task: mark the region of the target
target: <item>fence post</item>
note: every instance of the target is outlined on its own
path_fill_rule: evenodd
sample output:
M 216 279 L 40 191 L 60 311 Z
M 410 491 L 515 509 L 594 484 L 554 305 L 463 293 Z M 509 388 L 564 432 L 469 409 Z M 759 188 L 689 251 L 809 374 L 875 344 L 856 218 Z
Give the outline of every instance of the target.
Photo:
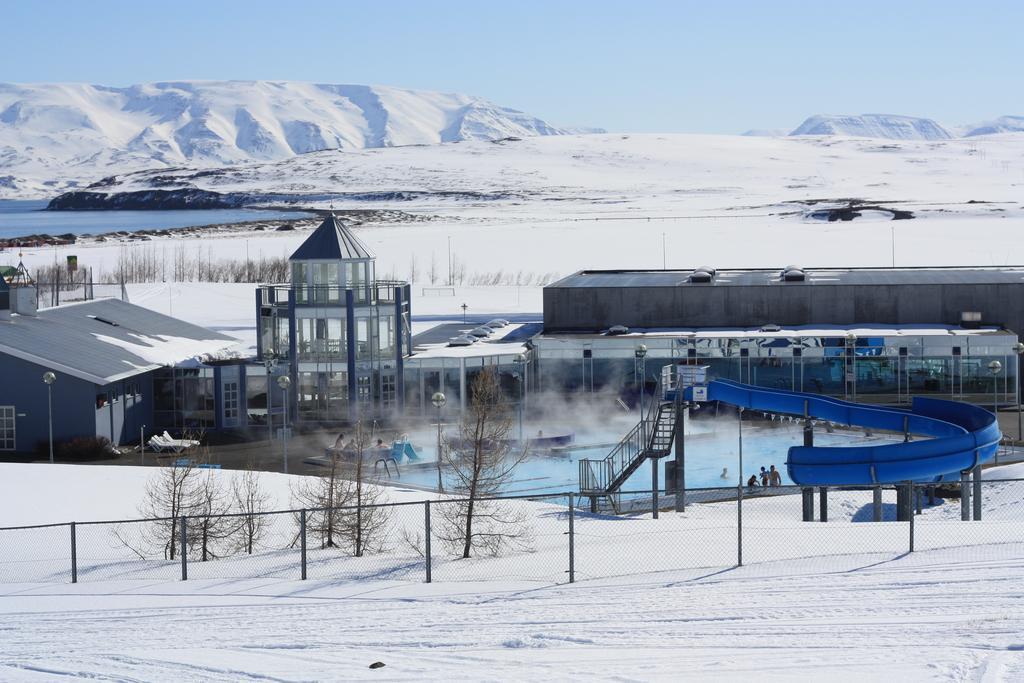
M 882 522 L 882 492 L 881 487 L 875 486 L 872 491 L 872 500 L 873 522 Z
M 307 580 L 307 511 L 303 508 L 300 512 L 300 538 L 301 560 L 301 580 Z
M 651 458 L 652 468 L 652 519 L 659 519 L 659 499 L 658 495 L 659 493 L 658 458 Z
M 982 517 L 982 491 L 981 466 L 977 465 L 973 470 L 973 517 L 974 521 L 981 521 Z
M 575 564 L 574 541 L 574 495 L 570 492 L 568 498 L 569 506 L 568 510 L 569 520 L 568 542 L 569 562 L 569 568 L 568 572 L 569 578 L 569 583 L 574 583 L 575 577 Z
M 907 516 L 909 520 L 909 552 L 914 552 L 915 530 L 915 512 L 912 507 L 914 498 L 916 498 L 917 494 L 916 488 L 913 482 L 907 482 L 907 494 L 906 498 L 907 506 Z
M 737 566 L 742 566 L 743 535 L 742 526 L 742 512 L 743 490 L 742 485 L 737 485 L 737 530 L 738 534 L 737 553 Z
M 828 516 L 827 487 L 822 486 L 819 490 L 819 518 L 821 522 L 828 522 Z
M 961 471 L 960 487 L 961 509 L 961 521 L 970 521 L 970 494 L 969 475 L 968 471 Z
M 71 521 L 70 526 L 71 554 L 71 583 L 77 583 L 77 554 L 76 531 L 76 523 Z
M 424 546 L 425 568 L 425 583 L 432 583 L 431 534 L 431 507 L 430 502 L 428 499 L 424 504 L 425 541 Z
M 180 516 L 180 534 L 181 546 L 180 550 L 181 562 L 181 580 L 183 581 L 187 580 L 187 539 L 186 535 L 187 531 L 187 520 L 186 516 Z

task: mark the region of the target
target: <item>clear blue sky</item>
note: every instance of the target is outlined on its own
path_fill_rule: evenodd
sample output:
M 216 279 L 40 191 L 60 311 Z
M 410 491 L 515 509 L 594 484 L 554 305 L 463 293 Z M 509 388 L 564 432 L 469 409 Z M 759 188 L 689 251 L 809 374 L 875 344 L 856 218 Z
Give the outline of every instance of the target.
M 616 131 L 733 133 L 752 128 L 793 128 L 812 113 L 892 113 L 930 116 L 946 123 L 972 122 L 1004 114 L 1024 114 L 1024 1 L 995 2 L 891 1 L 641 1 L 423 1 L 153 0 L 0 0 L 0 82 L 77 81 L 113 85 L 162 80 L 207 79 L 261 79 L 380 84 L 474 94 L 538 115 L 557 125 L 593 125 Z

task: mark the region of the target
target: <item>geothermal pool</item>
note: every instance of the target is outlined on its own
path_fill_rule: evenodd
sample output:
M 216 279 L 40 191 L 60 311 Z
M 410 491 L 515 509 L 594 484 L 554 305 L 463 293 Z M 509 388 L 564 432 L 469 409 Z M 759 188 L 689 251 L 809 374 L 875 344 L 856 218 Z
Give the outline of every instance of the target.
M 611 451 L 617 438 L 607 433 L 592 434 L 575 432 L 576 445 L 558 454 L 532 454 L 517 467 L 503 489 L 507 494 L 539 494 L 578 491 L 578 461 L 582 459 L 602 459 Z M 738 480 L 738 437 L 736 420 L 717 420 L 711 423 L 691 422 L 686 435 L 686 451 L 685 474 L 687 488 L 735 486 Z M 773 463 L 781 473 L 783 484 L 792 484 L 787 475 L 785 461 L 788 447 L 803 444 L 802 428 L 798 423 L 776 424 L 749 424 L 745 422 L 743 428 L 744 482 L 763 467 L 768 469 Z M 433 489 L 437 487 L 436 444 L 413 435 L 412 442 L 423 460 L 420 464 L 400 466 L 400 476 L 393 478 L 393 484 L 407 484 Z M 815 444 L 828 446 L 879 445 L 903 440 L 892 435 L 865 436 L 863 432 L 839 431 L 829 434 L 822 428 L 815 431 Z M 651 467 L 645 463 L 629 479 L 623 491 L 649 491 L 651 486 Z M 665 488 L 663 468 L 660 477 L 661 488 Z

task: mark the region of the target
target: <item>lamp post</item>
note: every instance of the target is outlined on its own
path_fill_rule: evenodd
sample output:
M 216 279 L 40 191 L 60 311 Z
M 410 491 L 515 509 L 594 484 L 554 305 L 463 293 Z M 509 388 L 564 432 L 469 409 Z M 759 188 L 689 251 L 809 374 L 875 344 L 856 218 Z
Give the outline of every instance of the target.
M 47 385 L 48 397 L 48 416 L 49 438 L 49 460 L 52 465 L 55 462 L 54 455 L 52 409 L 52 386 L 56 380 L 56 375 L 51 371 L 46 371 L 42 377 L 43 382 Z
M 266 399 L 267 412 L 268 440 L 271 444 L 273 441 L 272 421 L 271 412 L 272 403 L 271 382 L 272 370 L 276 363 L 276 356 L 272 350 L 266 349 L 263 354 L 263 360 L 266 371 L 267 394 Z
M 446 403 L 446 397 L 441 391 L 433 393 L 431 401 L 437 410 L 437 453 L 436 457 L 437 463 L 438 487 L 438 492 L 443 492 L 442 471 L 441 416 L 441 411 Z
M 1022 433 L 1022 416 L 1020 391 L 1021 383 L 1020 367 L 1021 365 L 1020 360 L 1023 353 L 1024 355 L 1024 343 L 1018 342 L 1012 348 L 1016 355 L 1015 374 L 1017 384 L 1016 391 L 1017 415 L 1018 429 L 1017 440 L 1019 443 L 1024 436 Z
M 1002 363 L 997 360 L 992 360 L 987 366 L 993 377 L 993 413 L 998 424 L 998 383 L 997 378 L 1002 369 Z
M 646 377 L 645 368 L 645 360 L 647 353 L 647 347 L 643 344 L 638 344 L 635 349 L 635 368 L 639 369 L 639 386 L 640 390 L 639 403 L 641 424 L 644 420 L 644 398 Z
M 857 336 L 852 332 L 848 332 L 846 337 L 847 341 L 847 359 L 844 359 L 844 375 L 848 388 L 848 392 L 851 396 L 851 400 L 856 401 L 856 350 Z
M 283 393 L 284 417 L 282 438 L 283 442 L 283 463 L 284 473 L 288 475 L 288 439 L 289 435 L 288 416 L 288 392 L 291 382 L 290 376 L 283 375 L 277 378 L 277 383 Z
M 525 385 L 525 368 L 526 358 L 524 354 L 517 354 L 514 360 L 515 365 L 517 369 L 516 375 L 519 385 L 518 420 L 518 438 L 520 443 L 520 447 L 523 447 L 523 408 Z
M 743 444 L 742 421 L 743 407 L 738 407 L 738 462 L 739 472 L 738 476 L 739 480 L 739 485 L 742 490 L 744 484 L 743 475 Z

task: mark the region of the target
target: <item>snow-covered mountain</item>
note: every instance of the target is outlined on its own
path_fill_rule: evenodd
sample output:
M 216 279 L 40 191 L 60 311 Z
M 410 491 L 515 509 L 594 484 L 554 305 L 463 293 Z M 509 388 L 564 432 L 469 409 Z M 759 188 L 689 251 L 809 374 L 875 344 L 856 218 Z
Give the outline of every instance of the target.
M 994 120 L 975 124 L 964 127 L 962 135 L 965 137 L 1006 133 L 1024 132 L 1024 116 L 1002 116 Z
M 881 114 L 865 114 L 863 115 L 815 115 L 808 118 L 789 134 L 794 136 L 803 135 L 837 135 L 859 137 L 908 140 L 946 140 L 954 137 L 948 130 L 931 119 L 905 116 Z
M 146 168 L 179 166 L 204 167 L 255 161 L 277 160 L 322 149 L 356 149 L 567 133 L 538 118 L 473 96 L 375 86 L 265 81 L 228 81 L 224 82 L 160 82 L 119 88 L 84 84 L 0 84 L 0 198 L 31 194 L 50 193 L 107 175 Z

